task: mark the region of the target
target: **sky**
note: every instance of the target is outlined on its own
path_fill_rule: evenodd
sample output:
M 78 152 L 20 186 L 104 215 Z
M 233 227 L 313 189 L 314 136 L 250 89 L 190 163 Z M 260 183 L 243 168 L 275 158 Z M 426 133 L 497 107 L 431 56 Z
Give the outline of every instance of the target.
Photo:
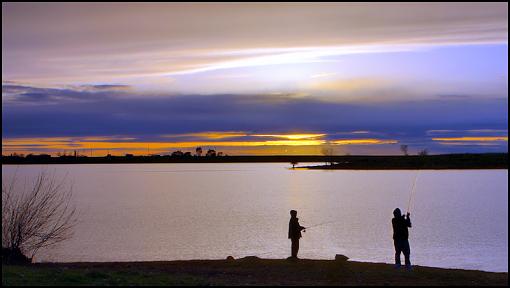
M 432 154 L 447 153 L 508 152 L 508 3 L 456 3 L 2 3 L 2 154 L 23 153 L 46 153 L 54 155 L 75 151 L 88 156 L 135 154 L 168 154 L 175 150 L 194 151 L 196 147 L 221 151 L 229 155 L 311 155 L 332 154 L 401 155 L 401 145 L 408 145 L 411 155 L 425 149 Z

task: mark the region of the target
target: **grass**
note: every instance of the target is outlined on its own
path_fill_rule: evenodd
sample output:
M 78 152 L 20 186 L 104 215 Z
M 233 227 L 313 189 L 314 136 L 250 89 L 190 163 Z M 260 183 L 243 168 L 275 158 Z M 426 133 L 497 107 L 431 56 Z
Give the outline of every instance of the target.
M 134 285 L 138 286 L 147 285 L 156 286 L 170 285 L 174 286 L 193 285 L 195 286 L 208 284 L 206 279 L 197 276 L 182 274 L 170 274 L 147 271 L 141 272 L 130 270 L 117 270 L 88 268 L 84 267 L 80 268 L 56 267 L 46 267 L 38 265 L 30 266 L 18 266 L 2 265 L 2 286 L 25 286 L 23 285 L 38 286 L 87 286 L 91 285 L 96 286 L 121 286 Z
M 81 263 L 50 263 L 21 266 L 2 265 L 2 286 L 21 285 L 96 285 L 100 286 L 113 285 L 172 285 L 176 286 L 235 285 L 421 285 L 508 285 L 508 273 L 495 273 L 469 270 L 449 269 L 415 266 L 413 271 L 397 270 L 390 264 L 354 262 L 344 262 L 329 260 L 301 260 L 297 262 L 285 260 L 259 259 L 253 256 L 232 261 L 224 260 L 205 260 L 154 262 Z

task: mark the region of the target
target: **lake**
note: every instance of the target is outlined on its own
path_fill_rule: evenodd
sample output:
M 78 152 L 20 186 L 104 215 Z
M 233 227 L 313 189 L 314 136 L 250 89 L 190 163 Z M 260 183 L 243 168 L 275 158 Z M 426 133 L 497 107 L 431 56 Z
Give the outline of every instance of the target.
M 392 263 L 394 259 L 391 221 L 393 208 L 407 209 L 414 180 L 416 178 L 416 189 L 411 200 L 411 218 L 413 226 L 410 230 L 411 262 L 415 265 L 508 272 L 508 170 L 432 170 L 422 171 L 404 170 L 382 171 L 350 170 L 291 170 L 288 163 L 201 163 L 197 164 L 152 164 L 46 165 L 2 166 L 2 181 L 8 181 L 16 171 L 18 180 L 32 179 L 43 170 L 54 172 L 58 177 L 65 176 L 73 185 L 74 201 L 79 211 L 79 219 L 73 238 L 53 248 L 42 251 L 36 256 L 36 261 L 140 261 L 206 259 L 223 259 L 230 255 L 237 258 L 252 255 L 264 258 L 287 258 L 290 254 L 290 242 L 287 238 L 289 210 L 296 209 L 302 226 L 315 226 L 304 232 L 300 244 L 299 258 L 333 259 L 336 254 L 344 254 L 353 260 Z

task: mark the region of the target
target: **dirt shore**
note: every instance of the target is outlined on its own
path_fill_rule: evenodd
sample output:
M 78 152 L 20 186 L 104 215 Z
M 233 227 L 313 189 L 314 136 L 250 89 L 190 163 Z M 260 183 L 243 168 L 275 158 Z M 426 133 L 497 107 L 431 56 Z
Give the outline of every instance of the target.
M 45 263 L 21 266 L 2 265 L 2 285 L 503 285 L 508 286 L 508 273 L 496 273 L 470 270 L 450 269 L 416 266 L 410 271 L 403 269 L 396 269 L 390 264 L 327 260 L 314 260 L 302 259 L 297 261 L 274 259 L 260 259 L 255 256 L 232 260 L 203 260 L 148 262 L 70 263 Z

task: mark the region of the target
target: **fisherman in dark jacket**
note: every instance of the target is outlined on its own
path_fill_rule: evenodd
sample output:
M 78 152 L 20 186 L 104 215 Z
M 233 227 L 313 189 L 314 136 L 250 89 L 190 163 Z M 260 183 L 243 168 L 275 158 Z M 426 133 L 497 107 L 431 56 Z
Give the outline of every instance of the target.
M 298 259 L 297 254 L 298 254 L 299 246 L 299 240 L 302 236 L 301 231 L 305 229 L 305 227 L 300 226 L 298 220 L 297 215 L 297 211 L 293 210 L 290 211 L 291 218 L 289 222 L 289 227 L 288 238 L 291 239 L 291 259 Z
M 410 270 L 411 269 L 410 254 L 410 248 L 408 238 L 409 233 L 407 229 L 411 227 L 410 212 L 405 215 L 401 215 L 401 210 L 397 207 L 393 212 L 394 217 L 392 220 L 393 232 L 393 236 L 395 251 L 395 267 L 400 269 L 401 265 L 400 253 L 403 253 L 405 258 L 405 264 L 407 269 Z

